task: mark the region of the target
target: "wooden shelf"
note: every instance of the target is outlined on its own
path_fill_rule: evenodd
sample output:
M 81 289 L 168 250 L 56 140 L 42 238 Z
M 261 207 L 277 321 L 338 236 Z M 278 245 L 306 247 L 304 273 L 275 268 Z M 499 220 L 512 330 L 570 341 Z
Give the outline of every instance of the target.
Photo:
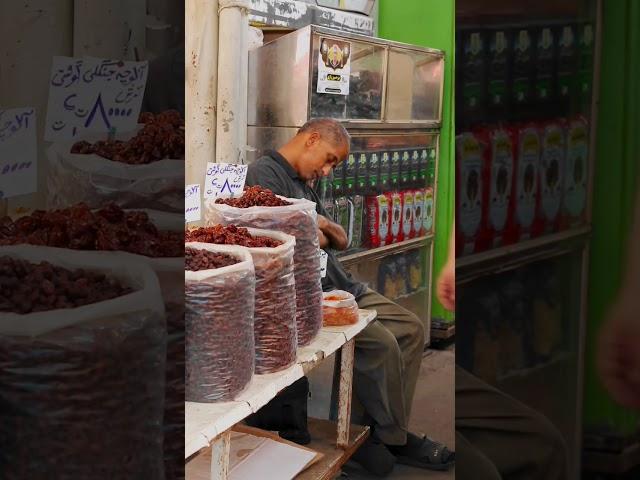
M 525 264 L 559 255 L 571 251 L 571 242 L 582 242 L 590 236 L 592 230 L 588 225 L 552 234 L 474 254 L 456 258 L 456 280 L 458 284 L 470 281 L 478 277 L 512 269 Z
M 560 366 L 568 363 L 575 359 L 575 355 L 568 352 L 562 352 L 557 354 L 549 360 L 532 366 L 510 371 L 502 375 L 498 375 L 496 380 L 498 383 L 517 378 L 523 378 L 533 374 L 540 373 L 558 368 Z
M 621 453 L 614 453 L 600 452 L 588 450 L 583 450 L 583 470 L 589 472 L 595 472 L 599 473 L 620 475 L 628 472 L 632 469 L 640 465 L 640 442 L 625 448 Z
M 428 235 L 376 248 L 365 250 L 358 252 L 339 256 L 338 258 L 343 265 L 347 266 L 356 264 L 365 261 L 373 261 L 392 255 L 416 249 L 428 245 L 434 238 L 433 234 Z
M 309 418 L 308 423 L 309 430 L 312 440 L 310 444 L 303 446 L 324 455 L 319 462 L 315 463 L 295 477 L 298 480 L 333 480 L 343 466 L 369 435 L 369 427 L 354 425 L 350 426 L 349 445 L 344 449 L 336 447 L 337 426 L 335 422 L 324 420 Z M 188 462 L 186 473 L 187 480 L 211 480 L 210 466 L 211 462 L 211 449 L 205 449 Z
M 315 464 L 297 476 L 295 480 L 333 480 L 338 473 L 340 469 L 349 459 L 366 439 L 369 434 L 369 427 L 354 425 L 350 426 L 349 444 L 347 448 L 343 449 L 336 447 L 336 443 L 337 427 L 335 422 L 310 418 L 308 422 L 312 441 L 307 447 L 324 454 L 324 456 L 321 461 Z
M 318 335 L 311 344 L 298 350 L 298 358 L 296 364 L 285 370 L 271 374 L 255 375 L 247 388 L 232 401 L 217 403 L 205 403 L 185 402 L 185 459 L 197 454 L 201 449 L 208 447 L 214 439 L 251 414 L 263 407 L 283 389 L 305 375 L 324 359 L 333 354 L 374 320 L 377 314 L 374 310 L 360 310 L 360 318 L 357 324 L 343 327 L 323 327 Z
M 431 336 L 432 340 L 447 340 L 455 336 L 455 323 L 452 323 L 445 328 L 435 328 L 432 324 L 431 331 Z

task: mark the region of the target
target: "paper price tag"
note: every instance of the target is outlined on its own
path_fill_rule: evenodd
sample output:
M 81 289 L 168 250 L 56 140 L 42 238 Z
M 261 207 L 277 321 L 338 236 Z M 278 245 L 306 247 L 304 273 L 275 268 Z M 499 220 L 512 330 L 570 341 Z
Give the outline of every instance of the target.
M 320 262 L 321 274 L 321 278 L 325 278 L 327 273 L 328 255 L 325 251 L 321 249 L 320 252 Z
M 241 195 L 243 191 L 246 179 L 248 169 L 248 165 L 242 165 L 208 162 L 205 183 L 204 197 L 209 199 L 236 197 Z
M 193 184 L 191 185 L 186 185 L 185 190 L 185 223 L 190 222 L 196 222 L 201 220 L 201 205 L 200 184 Z
M 148 72 L 148 62 L 136 62 L 104 59 L 88 57 L 78 58 L 57 56 L 53 58 L 49 90 L 45 135 L 45 141 L 59 141 L 72 140 L 85 131 L 107 133 L 113 130 L 121 132 L 131 131 L 136 128 L 144 94 Z
M 17 109 L 0 110 L 0 199 L 31 193 L 37 191 L 37 150 L 36 127 L 36 113 L 34 108 L 19 108 Z

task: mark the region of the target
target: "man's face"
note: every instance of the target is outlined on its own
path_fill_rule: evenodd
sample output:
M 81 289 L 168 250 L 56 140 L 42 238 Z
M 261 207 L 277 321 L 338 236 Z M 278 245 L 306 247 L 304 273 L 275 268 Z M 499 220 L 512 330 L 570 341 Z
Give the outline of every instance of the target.
M 333 142 L 327 141 L 321 138 L 320 134 L 316 132 L 311 132 L 305 141 L 304 148 L 298 167 L 298 173 L 301 178 L 306 181 L 312 181 L 329 174 L 334 167 L 347 158 L 349 151 L 349 146 L 345 141 L 340 145 L 334 145 Z

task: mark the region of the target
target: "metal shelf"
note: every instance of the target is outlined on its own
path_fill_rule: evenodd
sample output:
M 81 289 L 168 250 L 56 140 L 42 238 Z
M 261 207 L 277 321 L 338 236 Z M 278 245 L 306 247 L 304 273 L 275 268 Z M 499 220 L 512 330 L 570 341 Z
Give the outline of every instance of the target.
M 366 250 L 350 254 L 342 255 L 338 257 L 342 264 L 346 266 L 353 265 L 365 261 L 373 261 L 392 255 L 416 249 L 428 245 L 433 239 L 435 235 L 431 234 L 429 235 L 420 237 L 376 248 Z
M 584 226 L 532 239 L 527 241 L 505 246 L 456 259 L 456 284 L 464 283 L 478 277 L 513 269 L 525 264 L 570 252 L 570 242 L 582 242 L 591 235 L 591 226 Z

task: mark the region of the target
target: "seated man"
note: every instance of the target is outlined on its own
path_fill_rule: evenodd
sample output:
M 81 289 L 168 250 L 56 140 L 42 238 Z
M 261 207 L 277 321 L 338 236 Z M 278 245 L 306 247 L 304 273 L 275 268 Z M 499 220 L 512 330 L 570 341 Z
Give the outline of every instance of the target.
M 455 407 L 456 423 L 456 449 L 458 453 L 458 465 L 455 478 L 466 480 L 499 480 L 503 479 L 542 480 L 563 480 L 567 478 L 567 449 L 561 434 L 544 416 L 475 377 L 460 367 L 456 367 Z M 455 237 L 451 235 L 448 260 L 439 275 L 436 293 L 443 306 L 451 311 L 455 311 Z
M 248 167 L 247 184 L 263 186 L 282 196 L 293 198 L 305 198 L 316 203 L 320 245 L 328 254 L 327 274 L 323 281 L 323 290 L 341 289 L 353 293 L 360 308 L 377 310 L 378 318 L 355 338 L 354 394 L 364 409 L 364 422 L 371 426 L 371 436 L 353 458 L 369 471 L 378 475 L 387 475 L 397 462 L 428 469 L 443 470 L 450 468 L 454 462 L 454 454 L 443 445 L 408 431 L 410 412 L 424 349 L 425 335 L 423 323 L 412 313 L 351 278 L 344 270 L 331 249 L 342 250 L 347 247 L 347 236 L 343 228 L 328 218 L 316 193 L 309 184 L 327 174 L 349 155 L 350 136 L 342 125 L 331 119 L 316 119 L 306 123 L 297 134 L 277 151 L 271 151 Z

